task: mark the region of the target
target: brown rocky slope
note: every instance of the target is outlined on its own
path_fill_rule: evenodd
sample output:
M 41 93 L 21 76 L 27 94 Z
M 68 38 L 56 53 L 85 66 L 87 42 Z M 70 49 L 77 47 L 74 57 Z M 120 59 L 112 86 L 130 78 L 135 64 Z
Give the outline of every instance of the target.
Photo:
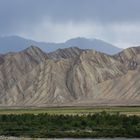
M 10 53 L 3 55 L 1 55 L 0 60 L 0 106 L 82 106 L 105 105 L 140 105 L 140 77 L 139 73 L 140 71 L 139 67 L 140 63 L 140 47 L 132 48 L 127 49 L 113 56 L 98 52 L 94 50 L 83 50 L 76 48 L 60 49 L 54 52 L 47 54 L 43 52 L 38 48 L 32 46 L 21 52 L 17 53 Z

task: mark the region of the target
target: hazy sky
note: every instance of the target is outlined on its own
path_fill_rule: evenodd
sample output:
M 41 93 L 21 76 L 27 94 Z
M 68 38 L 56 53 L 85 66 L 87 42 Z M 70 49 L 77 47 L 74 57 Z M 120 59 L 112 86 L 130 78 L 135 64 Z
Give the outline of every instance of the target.
M 37 41 L 58 42 L 62 42 L 68 39 L 80 36 L 80 37 L 95 38 L 101 39 L 109 42 L 119 47 L 123 47 L 123 48 L 132 46 L 136 45 L 140 45 L 140 0 L 0 0 L 0 36 L 11 35 L 18 35 L 27 38 L 33 39 Z

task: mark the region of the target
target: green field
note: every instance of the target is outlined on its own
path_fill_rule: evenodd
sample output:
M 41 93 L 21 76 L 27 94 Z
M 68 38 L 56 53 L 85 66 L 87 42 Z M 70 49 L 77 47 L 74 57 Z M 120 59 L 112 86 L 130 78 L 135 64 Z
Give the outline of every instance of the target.
M 140 107 L 85 107 L 65 107 L 61 108 L 39 108 L 33 109 L 35 108 L 25 109 L 0 109 L 0 135 L 3 136 L 26 137 L 37 138 L 63 138 L 67 137 L 72 138 L 84 138 L 115 137 L 140 137 Z
M 87 114 L 91 113 L 91 114 L 93 113 L 105 111 L 109 113 L 114 113 L 119 112 L 123 114 L 132 115 L 140 115 L 140 107 L 126 107 L 122 106 L 124 107 L 67 107 L 51 108 L 32 108 L 26 109 L 28 108 L 22 109 L 24 108 L 20 109 L 10 109 L 6 108 L 0 109 L 0 114 L 23 114 L 27 113 L 34 114 L 46 113 L 51 114 L 58 114 L 56 115 L 63 114 L 74 114 L 72 115 L 79 114 Z

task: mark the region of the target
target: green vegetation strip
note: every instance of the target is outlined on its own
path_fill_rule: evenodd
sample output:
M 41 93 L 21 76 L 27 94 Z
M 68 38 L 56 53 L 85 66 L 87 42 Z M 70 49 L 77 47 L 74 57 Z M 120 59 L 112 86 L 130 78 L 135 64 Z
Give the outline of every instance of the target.
M 80 107 L 64 107 L 60 108 L 39 108 L 33 109 L 35 108 L 25 109 L 27 108 L 23 109 L 0 109 L 0 114 L 23 114 L 27 113 L 34 114 L 46 113 L 51 114 L 59 114 L 57 115 L 62 114 L 82 114 L 95 113 L 105 111 L 109 113 L 113 113 L 118 112 L 125 114 L 132 115 L 140 115 L 140 107 L 82 107 L 84 108 Z
M 132 115 L 134 116 L 128 116 L 123 114 L 117 113 L 108 113 L 104 111 L 104 112 L 85 115 L 60 115 L 43 113 L 41 114 L 16 114 L 0 115 L 0 135 L 3 136 L 23 137 L 40 138 L 51 138 L 76 137 L 74 138 L 95 137 L 139 137 L 140 139 L 140 116 Z

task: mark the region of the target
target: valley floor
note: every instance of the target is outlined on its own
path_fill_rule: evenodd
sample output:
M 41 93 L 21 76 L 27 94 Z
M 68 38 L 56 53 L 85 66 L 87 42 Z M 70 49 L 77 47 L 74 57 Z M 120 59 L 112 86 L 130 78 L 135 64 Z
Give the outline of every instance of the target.
M 116 113 L 118 112 L 122 114 L 131 115 L 140 115 L 140 106 L 122 106 L 118 107 L 112 106 L 113 107 L 109 106 L 105 106 L 107 107 L 57 107 L 59 108 L 55 107 L 51 108 L 52 107 L 48 108 L 16 108 L 18 107 L 14 108 L 0 108 L 0 114 L 23 114 L 27 113 L 32 114 L 37 114 L 44 113 L 60 115 L 62 114 L 69 115 L 86 114 L 90 114 L 88 113 L 93 114 L 99 112 L 105 111 L 109 113 Z

